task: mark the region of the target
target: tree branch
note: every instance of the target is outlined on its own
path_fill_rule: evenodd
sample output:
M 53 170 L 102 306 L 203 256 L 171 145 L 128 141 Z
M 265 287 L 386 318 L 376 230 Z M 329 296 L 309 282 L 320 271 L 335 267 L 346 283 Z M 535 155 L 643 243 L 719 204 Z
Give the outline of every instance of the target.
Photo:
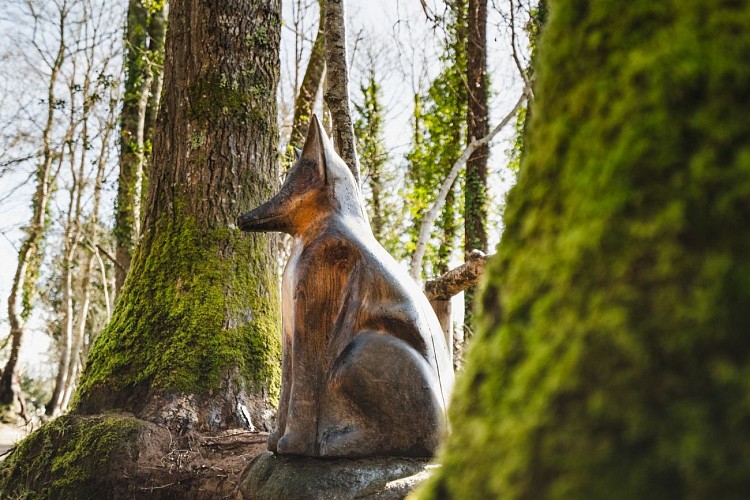
M 522 63 L 521 63 L 516 44 L 516 39 L 517 37 L 515 27 L 515 16 L 514 12 L 515 8 L 513 0 L 509 0 L 510 6 L 510 21 L 509 21 L 511 32 L 511 39 L 512 57 L 521 77 L 528 89 L 528 94 L 530 99 L 533 100 L 533 91 L 531 82 L 527 73 Z
M 306 132 L 312 112 L 312 108 L 323 78 L 323 74 L 325 66 L 325 24 L 325 0 L 319 0 L 320 16 L 318 31 L 311 51 L 310 56 L 294 105 L 294 113 L 291 132 L 289 141 L 289 145 L 302 148 Z
M 434 280 L 428 281 L 425 286 L 425 294 L 429 300 L 448 300 L 453 296 L 477 284 L 484 270 L 486 262 L 491 257 L 478 250 L 474 250 L 464 264 L 445 273 Z
M 117 259 L 104 249 L 101 245 L 98 244 L 94 247 L 100 252 L 110 261 L 116 266 L 121 269 L 125 270 L 121 263 L 118 262 Z
M 473 139 L 453 165 L 448 175 L 443 182 L 438 195 L 430 210 L 426 213 L 421 225 L 416 248 L 412 256 L 410 267 L 410 275 L 416 280 L 420 280 L 423 259 L 426 251 L 426 247 L 436 220 L 445 203 L 448 194 L 460 171 L 464 166 L 469 158 L 476 149 L 486 144 L 494 138 L 508 123 L 516 114 L 528 96 L 529 87 L 525 87 L 521 95 L 512 109 L 487 135 L 479 139 Z

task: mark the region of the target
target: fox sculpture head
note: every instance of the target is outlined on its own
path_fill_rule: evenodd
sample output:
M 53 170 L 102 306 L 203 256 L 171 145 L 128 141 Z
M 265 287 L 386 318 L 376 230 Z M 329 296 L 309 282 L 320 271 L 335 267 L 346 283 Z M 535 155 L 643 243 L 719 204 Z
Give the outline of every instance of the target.
M 238 217 L 237 224 L 241 230 L 255 232 L 279 231 L 295 236 L 300 235 L 320 221 L 336 216 L 353 218 L 369 229 L 361 193 L 352 173 L 345 163 L 335 151 L 332 144 L 315 115 L 312 116 L 303 150 L 298 155 L 297 161 L 291 168 L 279 192 L 264 204 Z

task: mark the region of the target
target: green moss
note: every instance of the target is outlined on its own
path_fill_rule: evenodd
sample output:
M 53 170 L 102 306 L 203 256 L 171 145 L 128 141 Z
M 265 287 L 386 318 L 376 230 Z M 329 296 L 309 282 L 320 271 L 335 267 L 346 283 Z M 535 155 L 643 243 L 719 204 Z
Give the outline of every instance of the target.
M 550 18 L 539 47 L 538 83 L 525 158 L 517 184 L 508 200 L 503 239 L 488 272 L 480 331 L 458 382 L 451 411 L 454 431 L 441 456 L 443 467 L 421 492 L 422 498 L 744 498 L 750 489 L 750 339 L 750 230 L 750 102 L 745 95 L 750 85 L 750 2 L 740 1 L 594 2 L 550 1 Z
M 5 498 L 45 499 L 52 498 L 102 498 L 110 492 L 114 478 L 111 473 L 110 466 L 113 460 L 133 459 L 131 444 L 136 440 L 141 424 L 133 417 L 108 416 L 91 418 L 63 416 L 48 423 L 28 436 L 17 445 L 0 465 L 0 490 Z
M 269 120 L 268 111 L 274 108 L 274 104 L 267 101 L 276 96 L 267 89 L 267 76 L 250 69 L 242 71 L 230 76 L 223 74 L 209 75 L 197 81 L 191 89 L 190 108 L 190 118 L 200 124 L 215 124 L 227 121 L 238 124 L 252 124 L 265 130 Z
M 141 2 L 151 15 L 152 14 L 157 13 L 163 9 L 165 4 L 166 4 L 166 0 L 141 0 Z
M 195 151 L 199 151 L 205 144 L 207 139 L 206 134 L 204 130 L 198 130 L 192 132 L 190 136 L 190 148 Z
M 77 395 L 77 400 L 89 397 L 93 390 L 104 387 L 116 392 L 128 393 L 140 386 L 181 392 L 198 393 L 217 389 L 230 370 L 238 366 L 241 378 L 253 389 L 264 388 L 276 399 L 280 386 L 279 363 L 280 358 L 277 281 L 268 251 L 264 239 L 245 235 L 234 229 L 201 229 L 190 219 L 179 222 L 161 220 L 152 241 L 140 247 L 111 322 L 94 344 Z
M 259 26 L 250 34 L 246 38 L 246 42 L 247 48 L 251 50 L 256 49 L 264 49 L 266 50 L 273 47 L 275 39 L 271 30 L 264 26 Z

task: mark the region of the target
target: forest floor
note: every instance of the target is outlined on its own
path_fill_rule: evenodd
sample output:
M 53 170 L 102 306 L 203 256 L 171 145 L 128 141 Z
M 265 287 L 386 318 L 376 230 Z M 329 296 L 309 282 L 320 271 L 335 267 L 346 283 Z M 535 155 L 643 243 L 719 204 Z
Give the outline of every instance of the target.
M 137 471 L 141 484 L 138 488 L 147 498 L 183 498 L 187 499 L 234 498 L 242 473 L 251 460 L 267 449 L 267 433 L 243 431 L 230 431 L 216 435 L 208 435 L 194 434 L 192 438 L 181 439 L 182 445 L 169 447 L 170 451 L 155 463 L 151 463 Z M 159 490 L 165 490 L 163 495 L 159 495 Z

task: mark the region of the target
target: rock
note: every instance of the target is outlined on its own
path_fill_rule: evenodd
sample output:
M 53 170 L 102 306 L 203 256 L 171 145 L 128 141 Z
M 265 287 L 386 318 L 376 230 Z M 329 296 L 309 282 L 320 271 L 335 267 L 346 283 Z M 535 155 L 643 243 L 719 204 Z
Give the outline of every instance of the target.
M 428 477 L 429 473 L 439 466 L 430 464 L 427 459 L 421 459 L 394 457 L 382 457 L 351 459 L 333 459 L 276 455 L 270 452 L 264 452 L 256 457 L 246 468 L 241 479 L 238 498 L 270 500 L 309 499 L 339 500 L 361 498 L 384 500 L 402 499 L 418 484 Z

